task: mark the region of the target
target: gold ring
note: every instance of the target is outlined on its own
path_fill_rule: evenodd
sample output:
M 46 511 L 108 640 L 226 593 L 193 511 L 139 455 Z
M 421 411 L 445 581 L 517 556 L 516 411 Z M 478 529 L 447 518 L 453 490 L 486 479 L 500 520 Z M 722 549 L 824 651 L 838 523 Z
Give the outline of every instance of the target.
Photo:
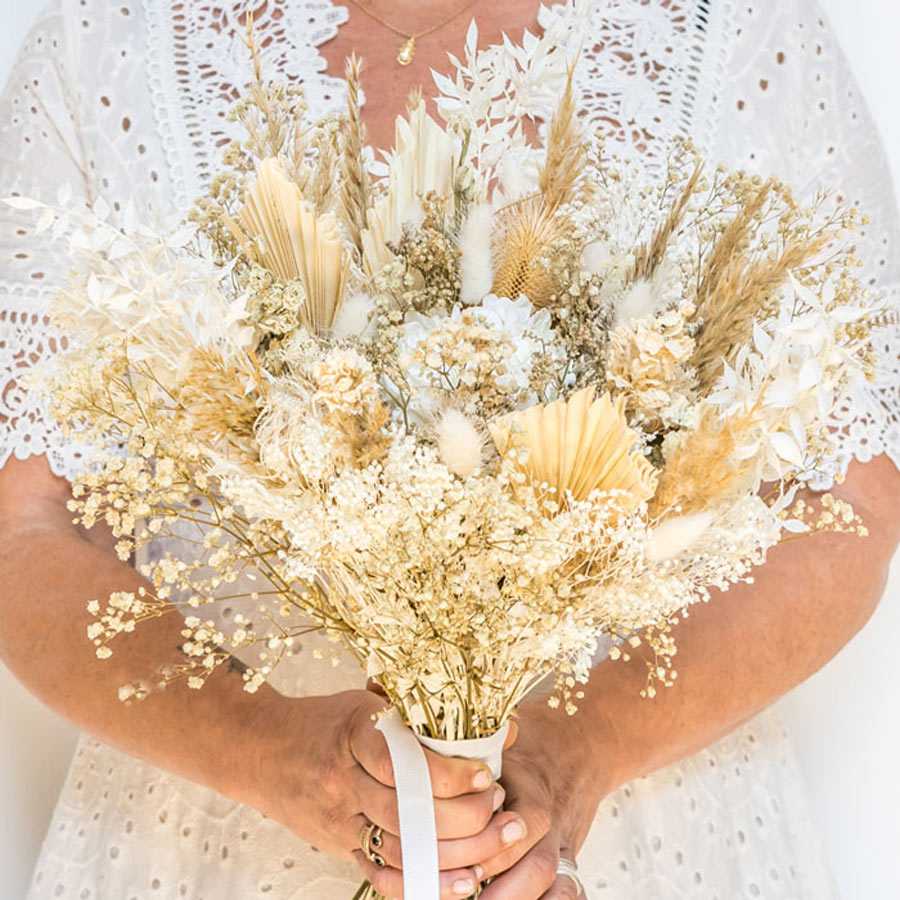
M 367 859 L 377 866 L 383 868 L 387 865 L 385 860 L 380 854 L 376 852 L 376 848 L 380 848 L 384 845 L 383 834 L 383 829 L 373 823 L 367 822 L 361 830 L 359 840 L 360 846 Z

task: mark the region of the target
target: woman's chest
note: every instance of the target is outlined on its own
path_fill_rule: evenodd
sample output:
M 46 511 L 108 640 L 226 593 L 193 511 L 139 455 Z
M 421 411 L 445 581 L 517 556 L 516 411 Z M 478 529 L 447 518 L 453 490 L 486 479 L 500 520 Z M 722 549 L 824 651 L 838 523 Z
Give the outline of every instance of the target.
M 78 88 L 89 179 L 114 209 L 133 201 L 139 209 L 186 208 L 208 183 L 217 168 L 224 146 L 241 132 L 227 114 L 252 69 L 246 44 L 246 12 L 253 12 L 265 76 L 302 82 L 310 118 L 341 113 L 345 107 L 343 64 L 352 51 L 363 58 L 364 119 L 372 147 L 388 147 L 393 139 L 393 122 L 411 90 L 421 85 L 426 96 L 435 94 L 431 70 L 450 72 L 449 51 L 470 66 L 465 50 L 470 14 L 466 12 L 419 40 L 412 66 L 402 67 L 395 61 L 403 37 L 369 19 L 359 9 L 322 0 L 256 0 L 236 6 L 214 5 L 205 0 L 133 0 L 115 11 L 105 4 L 82 26 L 72 11 L 72 29 L 78 33 L 76 69 L 91 73 Z M 642 0 L 570 0 L 541 9 L 535 0 L 517 0 L 508 4 L 476 4 L 480 48 L 521 36 L 525 27 L 537 34 L 549 23 L 561 33 L 569 21 L 567 54 L 578 57 L 576 80 L 584 122 L 620 142 L 625 149 L 651 158 L 670 136 L 685 132 L 693 94 L 689 77 L 699 54 L 707 52 L 715 22 L 697 31 L 697 0 L 649 2 Z M 525 90 L 535 87 L 523 76 Z

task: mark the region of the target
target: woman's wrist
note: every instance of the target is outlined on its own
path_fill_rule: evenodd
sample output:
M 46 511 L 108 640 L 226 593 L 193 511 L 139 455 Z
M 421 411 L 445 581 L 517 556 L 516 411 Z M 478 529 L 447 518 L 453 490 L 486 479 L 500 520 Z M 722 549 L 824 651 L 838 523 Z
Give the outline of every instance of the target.
M 520 736 L 511 751 L 522 755 L 527 764 L 540 771 L 553 805 L 552 817 L 555 824 L 572 845 L 572 853 L 576 852 L 586 836 L 599 804 L 608 794 L 622 783 L 623 766 L 618 738 L 606 712 L 597 707 L 585 707 L 570 715 L 561 709 L 552 709 L 541 701 L 523 704 L 519 709 Z
M 210 747 L 206 782 L 209 787 L 230 798 L 249 805 L 269 814 L 270 810 L 261 808 L 269 804 L 272 792 L 267 786 L 267 776 L 286 753 L 282 746 L 285 735 L 279 724 L 285 721 L 289 711 L 297 719 L 303 719 L 302 702 L 294 698 L 285 697 L 268 684 L 264 684 L 254 693 L 245 691 L 240 674 L 225 663 L 212 678 L 219 680 L 219 685 L 208 683 L 203 689 L 213 695 L 218 693 L 215 715 L 221 715 L 220 728 L 213 730 L 215 744 Z M 294 721 L 294 734 L 301 722 Z

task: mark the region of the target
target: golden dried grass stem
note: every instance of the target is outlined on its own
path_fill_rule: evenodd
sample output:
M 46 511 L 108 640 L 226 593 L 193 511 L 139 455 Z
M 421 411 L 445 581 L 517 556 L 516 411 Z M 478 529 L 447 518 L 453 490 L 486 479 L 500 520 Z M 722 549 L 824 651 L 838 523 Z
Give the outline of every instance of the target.
M 713 290 L 705 299 L 702 309 L 702 327 L 699 331 L 691 364 L 696 368 L 700 395 L 706 395 L 721 372 L 723 359 L 728 360 L 737 347 L 751 340 L 754 322 L 773 314 L 772 300 L 791 272 L 802 268 L 821 252 L 833 238 L 827 233 L 792 241 L 785 246 L 777 257 L 752 261 L 744 252 L 737 252 L 725 265 Z
M 743 254 L 748 240 L 752 236 L 753 224 L 761 212 L 775 185 L 774 180 L 769 180 L 744 203 L 719 237 L 704 263 L 698 287 L 694 319 L 706 318 L 705 310 L 707 302 L 714 294 L 724 275 L 734 263 L 737 254 Z
M 694 169 L 665 218 L 654 231 L 649 240 L 637 249 L 634 262 L 626 279 L 628 283 L 651 278 L 664 256 L 670 240 L 682 223 L 688 204 L 698 187 L 702 173 L 702 165 L 698 160 Z
M 342 174 L 339 212 L 349 238 L 361 255 L 363 250 L 361 234 L 368 226 L 368 211 L 371 187 L 363 156 L 363 149 L 365 145 L 365 127 L 361 121 L 359 98 L 361 62 L 354 53 L 347 60 L 346 70 L 348 114 L 343 127 L 343 143 L 341 159 Z
M 566 89 L 549 126 L 545 163 L 539 174 L 539 186 L 546 208 L 551 213 L 573 198 L 585 168 L 585 147 L 577 119 L 577 110 L 573 88 L 574 64 L 568 68 Z

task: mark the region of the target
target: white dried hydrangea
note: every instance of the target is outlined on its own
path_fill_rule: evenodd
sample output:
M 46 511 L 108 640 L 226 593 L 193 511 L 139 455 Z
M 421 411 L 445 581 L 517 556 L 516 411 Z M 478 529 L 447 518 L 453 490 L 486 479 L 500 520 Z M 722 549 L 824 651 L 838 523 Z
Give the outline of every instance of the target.
M 607 364 L 607 380 L 612 388 L 626 397 L 632 424 L 652 431 L 684 426 L 689 423 L 689 412 L 696 399 L 694 392 L 695 381 L 690 363 L 695 347 L 695 342 L 688 329 L 686 320 L 694 308 L 689 304 L 652 316 L 644 316 L 617 327 L 611 332 Z

